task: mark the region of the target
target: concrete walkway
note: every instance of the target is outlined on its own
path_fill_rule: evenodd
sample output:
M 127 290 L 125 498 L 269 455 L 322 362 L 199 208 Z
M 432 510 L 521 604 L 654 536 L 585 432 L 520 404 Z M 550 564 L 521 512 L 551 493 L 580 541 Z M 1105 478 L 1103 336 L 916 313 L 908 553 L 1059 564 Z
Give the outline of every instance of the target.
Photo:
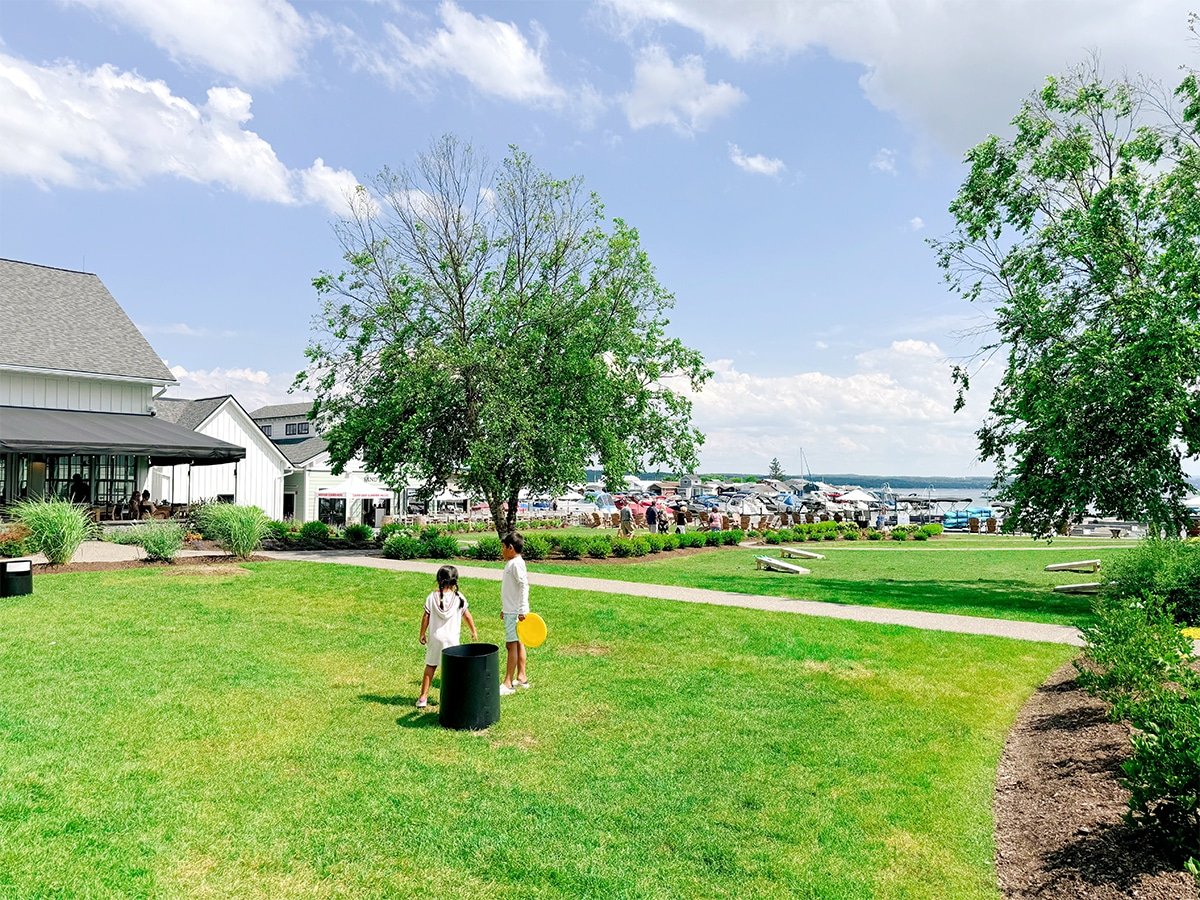
M 1083 639 L 1078 629 L 1068 626 L 877 607 L 848 605 L 734 593 L 669 585 L 660 585 L 565 575 L 530 572 L 530 583 L 536 586 L 638 596 L 658 599 L 765 610 L 880 624 L 897 625 L 920 629 L 999 637 L 1030 641 L 1083 646 Z M 434 562 L 389 560 L 380 556 L 343 554 L 336 551 L 286 551 L 261 554 L 274 559 L 350 565 L 433 576 L 441 564 Z M 502 569 L 457 565 L 460 577 L 494 581 L 501 580 Z

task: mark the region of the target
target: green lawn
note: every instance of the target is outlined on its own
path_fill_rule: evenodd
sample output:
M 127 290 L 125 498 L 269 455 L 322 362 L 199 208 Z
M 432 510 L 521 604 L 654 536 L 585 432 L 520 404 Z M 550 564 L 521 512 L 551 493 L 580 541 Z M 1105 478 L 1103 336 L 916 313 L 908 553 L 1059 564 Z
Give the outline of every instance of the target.
M 318 564 L 267 563 L 215 578 L 153 570 L 38 576 L 35 596 L 0 601 L 0 896 L 475 897 L 995 897 L 991 804 L 995 766 L 1008 728 L 1024 698 L 1073 651 L 1061 647 L 628 597 L 536 589 L 535 604 L 551 625 L 550 641 L 531 655 L 532 690 L 504 700 L 502 722 L 483 734 L 448 733 L 411 707 L 423 661 L 415 635 L 428 577 Z M 497 584 L 464 583 L 485 639 L 499 639 Z
M 1019 538 L 974 537 L 963 535 L 922 542 L 822 542 L 797 545 L 826 555 L 826 560 L 794 560 L 813 572 L 804 577 L 755 569 L 755 555 L 779 556 L 778 546 L 753 549 L 729 548 L 686 555 L 671 551 L 631 560 L 528 563 L 529 570 L 647 583 L 670 584 L 732 592 L 1073 625 L 1091 621 L 1090 599 L 1085 595 L 1054 594 L 1053 585 L 1098 580 L 1101 575 L 1043 572 L 1046 564 L 1083 559 L 1106 559 L 1121 551 L 1093 541 L 1041 543 Z

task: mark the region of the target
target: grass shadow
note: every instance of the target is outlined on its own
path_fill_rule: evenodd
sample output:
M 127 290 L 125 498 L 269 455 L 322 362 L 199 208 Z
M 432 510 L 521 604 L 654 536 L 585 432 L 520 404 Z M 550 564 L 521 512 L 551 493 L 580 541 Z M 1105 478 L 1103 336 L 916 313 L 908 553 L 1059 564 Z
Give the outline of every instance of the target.
M 396 719 L 396 725 L 401 728 L 410 729 L 422 729 L 440 727 L 439 719 L 430 707 L 423 710 L 413 710 L 407 714 Z
M 819 583 L 813 582 L 811 592 L 798 585 L 795 592 L 826 602 L 880 606 L 1000 618 L 1022 618 L 1033 616 L 1085 624 L 1093 618 L 1090 599 L 1076 595 L 1053 594 L 1048 589 L 1040 590 L 1023 582 L 998 580 L 946 581 L 822 579 Z
M 373 703 L 390 706 L 410 706 L 416 703 L 416 696 L 392 695 L 388 696 L 372 694 L 360 694 L 357 699 L 363 702 Z

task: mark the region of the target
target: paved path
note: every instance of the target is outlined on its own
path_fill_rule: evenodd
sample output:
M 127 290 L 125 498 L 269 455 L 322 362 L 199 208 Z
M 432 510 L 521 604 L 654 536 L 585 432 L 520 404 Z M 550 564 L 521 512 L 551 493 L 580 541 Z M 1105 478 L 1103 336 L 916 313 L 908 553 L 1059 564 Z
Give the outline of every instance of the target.
M 530 572 L 530 583 L 539 586 L 638 596 L 677 601 L 757 609 L 855 621 L 906 626 L 920 629 L 993 636 L 1022 640 L 1083 646 L 1080 630 L 1068 626 L 877 607 L 847 605 L 725 592 L 669 585 L 659 585 L 555 574 Z M 342 554 L 336 551 L 286 551 L 261 554 L 275 559 L 339 564 L 434 575 L 440 563 L 391 560 L 378 556 Z M 502 575 L 501 569 L 457 565 L 460 577 L 499 581 Z
M 126 562 L 142 559 L 144 555 L 139 547 L 132 545 L 121 545 L 100 541 L 84 541 L 71 559 L 71 563 L 114 562 Z M 182 549 L 176 556 L 182 559 L 193 557 L 207 557 L 223 555 L 224 551 L 218 550 L 198 550 Z M 33 560 L 35 564 L 43 564 L 47 562 L 46 557 L 39 553 L 26 557 Z

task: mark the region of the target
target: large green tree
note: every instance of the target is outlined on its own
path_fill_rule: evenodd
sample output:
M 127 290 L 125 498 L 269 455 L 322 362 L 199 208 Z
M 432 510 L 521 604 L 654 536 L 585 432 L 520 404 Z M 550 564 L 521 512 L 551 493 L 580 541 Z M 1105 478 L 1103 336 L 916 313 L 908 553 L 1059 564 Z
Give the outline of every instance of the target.
M 970 170 L 950 208 L 957 224 L 951 236 L 932 242 L 949 283 L 968 300 L 993 303 L 995 334 L 980 357 L 1003 359 L 1003 373 L 978 436 L 981 460 L 995 463 L 998 495 L 1014 504 L 1007 521 L 1021 530 L 1049 536 L 1091 510 L 1153 524 L 1175 534 L 1187 516 L 1181 501 L 1190 491 L 1183 463 L 1200 455 L 1200 105 L 1195 77 L 1190 75 L 1172 96 L 1146 83 L 1104 80 L 1095 59 L 1060 78 L 1049 78 L 1044 89 L 1024 102 L 1009 140 L 992 136 L 967 153 Z M 956 369 L 960 408 L 976 367 L 969 363 Z
M 336 226 L 346 268 L 338 273 L 323 272 L 313 281 L 323 306 L 297 386 L 314 393 L 316 417 L 336 468 L 357 456 L 397 488 L 416 478 L 427 496 L 455 478 L 489 503 L 498 534 L 512 530 L 520 491 L 554 491 L 583 478 L 586 464 L 597 462 L 608 472 L 628 472 L 658 462 L 691 471 L 703 437 L 692 425 L 688 390 L 697 390 L 710 375 L 700 354 L 666 333 L 673 296 L 660 285 L 635 229 L 605 215 L 603 205 L 577 178 L 554 179 L 517 148 L 494 170 L 469 145 L 448 135 L 404 169 L 382 171 L 370 187 L 356 190 L 349 215 Z

